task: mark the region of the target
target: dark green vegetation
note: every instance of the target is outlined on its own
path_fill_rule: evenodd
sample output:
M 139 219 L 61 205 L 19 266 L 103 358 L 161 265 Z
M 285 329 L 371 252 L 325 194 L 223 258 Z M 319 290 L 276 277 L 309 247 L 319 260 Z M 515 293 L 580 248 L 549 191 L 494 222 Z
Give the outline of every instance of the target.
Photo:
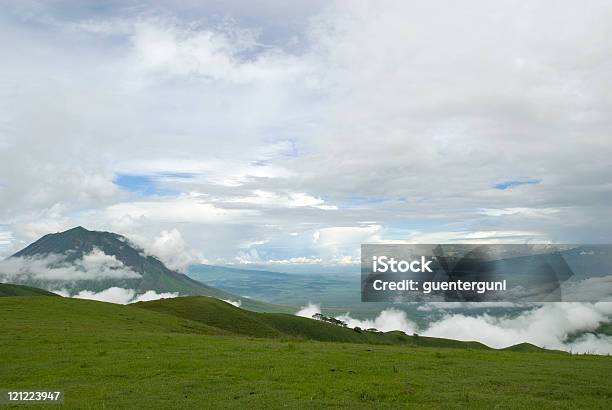
M 53 289 L 66 289 L 73 293 L 77 293 L 82 290 L 97 292 L 113 287 L 132 289 L 140 293 L 150 290 L 158 292 L 175 292 L 181 295 L 204 295 L 229 300 L 241 299 L 243 307 L 256 311 L 290 312 L 295 310 L 240 297 L 204 284 L 191 278 L 180 272 L 169 269 L 156 257 L 149 255 L 122 236 L 111 232 L 90 231 L 82 227 L 77 227 L 66 231 L 46 235 L 12 256 L 12 258 L 35 259 L 52 257 L 55 265 L 67 267 L 96 249 L 107 255 L 114 257 L 126 267 L 141 276 L 137 278 L 113 279 L 98 278 L 94 280 L 68 280 L 55 282 L 28 277 L 21 279 L 19 283 L 40 288 Z
M 37 288 L 28 286 L 11 284 L 5 283 L 0 283 L 0 297 L 17 296 L 58 296 L 57 294 L 50 292 Z
M 0 337 L 0 348 L 3 354 L 0 370 L 0 386 L 11 389 L 59 388 L 65 390 L 65 403 L 68 408 L 272 408 L 389 408 L 408 407 L 435 408 L 609 408 L 612 392 L 609 376 L 612 372 L 612 357 L 576 356 L 552 352 L 514 352 L 475 348 L 421 347 L 412 343 L 380 344 L 319 342 L 284 336 L 298 329 L 303 336 L 306 321 L 327 337 L 341 338 L 352 329 L 336 328 L 343 333 L 333 333 L 327 325 L 305 319 L 294 321 L 283 315 L 263 315 L 242 312 L 220 302 L 211 302 L 204 298 L 190 298 L 194 313 L 179 303 L 152 303 L 125 306 L 64 298 L 0 297 L 0 317 L 3 327 Z M 273 338 L 255 338 L 247 335 L 260 325 L 267 325 L 267 332 L 283 334 Z M 209 321 L 215 314 L 228 317 Z
M 606 324 L 602 324 L 594 333 L 599 334 L 611 335 L 612 337 L 612 323 L 604 323 Z

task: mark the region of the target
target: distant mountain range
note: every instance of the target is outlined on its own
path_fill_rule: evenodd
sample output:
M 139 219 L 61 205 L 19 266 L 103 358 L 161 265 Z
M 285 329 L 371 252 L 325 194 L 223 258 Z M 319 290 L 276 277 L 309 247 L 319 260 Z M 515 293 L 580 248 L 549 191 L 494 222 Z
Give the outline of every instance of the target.
M 0 282 L 11 282 L 51 290 L 64 290 L 71 294 L 76 294 L 82 291 L 99 292 L 112 287 L 131 289 L 138 293 L 153 291 L 160 293 L 177 293 L 181 295 L 200 295 L 235 301 L 241 299 L 240 297 L 204 284 L 182 273 L 168 268 L 156 257 L 147 253 L 123 236 L 111 232 L 91 231 L 79 226 L 60 233 L 47 234 L 3 262 L 3 270 L 12 267 L 11 272 L 0 272 Z M 287 310 L 276 306 L 251 300 L 242 300 L 243 308 L 266 311 L 283 311 Z

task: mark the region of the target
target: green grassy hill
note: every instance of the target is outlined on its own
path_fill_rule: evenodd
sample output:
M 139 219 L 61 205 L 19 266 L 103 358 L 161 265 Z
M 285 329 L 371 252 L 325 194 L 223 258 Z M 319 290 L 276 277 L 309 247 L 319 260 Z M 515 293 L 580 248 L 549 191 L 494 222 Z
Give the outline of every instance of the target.
M 232 317 L 217 319 L 215 327 L 196 321 L 132 305 L 123 306 L 77 299 L 44 297 L 0 297 L 0 350 L 3 354 L 0 370 L 0 385 L 6 389 L 64 389 L 66 408 L 101 408 L 124 409 L 157 408 L 189 409 L 206 407 L 229 408 L 430 408 L 608 408 L 612 395 L 609 376 L 612 372 L 612 357 L 531 352 L 521 352 L 466 348 L 422 347 L 406 344 L 397 345 L 323 342 L 284 337 L 260 338 L 230 333 L 263 323 L 268 325 L 266 332 L 287 334 L 296 325 L 303 334 L 305 319 L 294 322 L 282 315 L 260 315 L 240 312 L 219 302 L 207 303 L 200 309 Z M 173 305 L 174 314 L 187 308 Z M 38 408 L 57 408 L 52 405 L 34 405 Z M 243 324 L 230 328 L 232 320 Z M 387 337 L 400 336 L 392 332 Z
M 426 346 L 468 348 L 482 349 L 487 347 L 479 342 L 464 342 L 453 340 L 407 335 L 402 332 L 375 333 L 364 331 L 358 331 L 319 321 L 287 314 L 249 312 L 213 298 L 205 297 L 181 297 L 133 304 L 137 307 L 164 313 L 216 327 L 234 333 L 246 336 L 259 337 L 274 337 L 297 338 L 321 341 L 353 343 L 388 344 L 406 344 L 416 346 Z
M 542 348 L 529 343 L 522 343 L 515 345 L 502 349 L 507 351 L 524 352 L 551 352 L 550 350 L 544 349 Z
M 56 294 L 48 291 L 33 287 L 23 285 L 19 285 L 6 283 L 0 283 L 0 297 L 15 296 L 60 296 Z

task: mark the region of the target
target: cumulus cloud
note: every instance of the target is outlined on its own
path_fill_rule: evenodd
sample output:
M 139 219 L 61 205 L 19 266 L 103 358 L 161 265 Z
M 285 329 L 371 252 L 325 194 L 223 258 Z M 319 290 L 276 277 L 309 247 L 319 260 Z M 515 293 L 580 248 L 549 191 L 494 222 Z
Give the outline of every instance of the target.
M 105 254 L 102 250 L 94 248 L 90 253 L 84 254 L 82 258 L 67 262 L 65 255 L 53 254 L 37 257 L 13 257 L 0 261 L 0 277 L 8 281 L 25 281 L 29 280 L 54 282 L 63 281 L 120 279 L 136 279 L 141 277 L 140 273 L 135 272 L 126 266 L 114 256 Z
M 134 241 L 137 245 L 143 248 L 145 252 L 160 259 L 165 265 L 174 270 L 183 271 L 191 264 L 205 263 L 206 261 L 203 257 L 200 252 L 195 251 L 183 238 L 179 230 L 175 228 L 168 230 L 162 230 L 159 235 L 151 240 L 139 235 L 134 235 L 130 236 L 130 240 Z
M 153 290 L 149 290 L 143 293 L 139 293 L 135 290 L 118 287 L 111 287 L 104 290 L 97 292 L 86 290 L 81 291 L 75 294 L 71 294 L 65 290 L 55 290 L 52 291 L 65 297 L 94 300 L 118 304 L 125 304 L 148 301 L 160 299 L 177 297 L 180 295 L 175 292 L 166 292 L 158 293 Z

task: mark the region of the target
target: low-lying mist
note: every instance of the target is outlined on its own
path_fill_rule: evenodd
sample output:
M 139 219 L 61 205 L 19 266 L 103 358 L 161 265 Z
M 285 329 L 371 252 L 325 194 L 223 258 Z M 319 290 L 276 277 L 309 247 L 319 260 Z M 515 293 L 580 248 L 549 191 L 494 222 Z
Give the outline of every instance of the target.
M 376 318 L 363 320 L 352 318 L 348 312 L 335 318 L 346 322 L 349 327 L 374 328 L 383 331 L 399 330 L 409 334 L 417 333 L 421 335 L 467 341 L 478 341 L 494 348 L 502 348 L 525 342 L 549 349 L 562 350 L 575 353 L 612 354 L 612 337 L 595 333 L 599 326 L 610 321 L 612 313 L 612 302 L 587 303 L 567 302 L 541 304 L 517 315 L 494 316 L 486 313 L 474 315 L 467 313 L 445 313 L 442 318 L 430 321 L 425 328 L 419 328 L 403 310 L 392 308 L 384 310 Z M 298 311 L 296 315 L 308 317 L 321 312 L 321 306 L 311 303 Z M 426 309 L 436 308 L 430 306 Z

